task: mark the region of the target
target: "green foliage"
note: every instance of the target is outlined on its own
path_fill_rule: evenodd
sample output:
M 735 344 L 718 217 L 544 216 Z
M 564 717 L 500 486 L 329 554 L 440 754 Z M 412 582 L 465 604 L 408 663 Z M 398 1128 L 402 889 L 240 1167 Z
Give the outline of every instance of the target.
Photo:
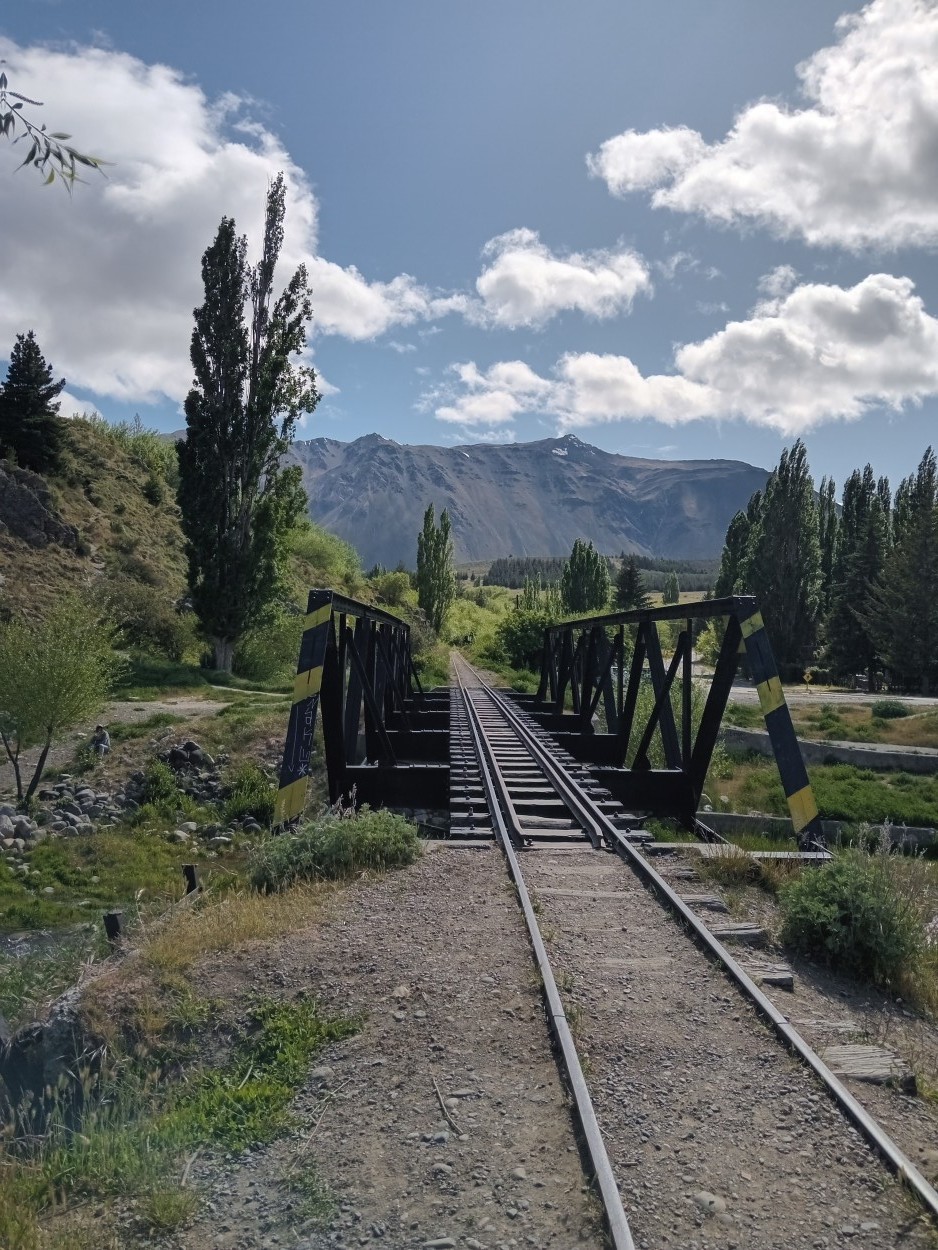
M 418 857 L 420 846 L 416 826 L 402 816 L 383 809 L 375 812 L 365 805 L 358 810 L 333 808 L 296 830 L 265 840 L 253 853 L 250 868 L 250 879 L 255 888 L 269 892 L 283 890 L 300 881 L 342 878 L 367 870 L 383 870 L 412 863 Z
M 238 642 L 233 661 L 233 671 L 237 676 L 256 682 L 266 683 L 286 679 L 295 672 L 303 629 L 304 616 L 299 613 L 280 612 L 273 615 L 263 624 L 248 631 Z
M 62 424 L 58 415 L 59 405 L 56 399 L 66 384 L 65 379 L 54 382 L 51 367 L 47 364 L 31 330 L 23 334 L 19 334 L 12 349 L 6 381 L 0 389 L 0 454 L 12 455 L 20 466 L 42 473 L 54 471 L 60 464 L 62 448 Z
M 517 610 L 508 614 L 496 628 L 496 642 L 498 655 L 509 663 L 514 669 L 539 670 L 543 653 L 544 631 L 557 620 L 554 615 L 543 610 Z
M 675 572 L 670 572 L 666 580 L 662 594 L 662 600 L 665 605 L 675 604 L 680 601 L 680 587 L 678 577 Z
M 153 505 L 161 502 L 165 494 L 164 481 L 174 488 L 178 478 L 178 464 L 175 444 L 157 431 L 144 426 L 138 414 L 131 423 L 126 421 L 110 423 L 97 414 L 85 415 L 73 419 L 93 434 L 102 443 L 121 449 L 132 461 L 150 473 L 143 491 Z M 159 492 L 159 498 L 151 497 Z
M 312 411 L 318 399 L 313 371 L 292 361 L 305 345 L 307 324 L 313 315 L 306 269 L 300 265 L 278 299 L 273 297 L 273 278 L 283 239 L 285 185 L 280 174 L 268 190 L 263 251 L 257 266 L 247 266 L 247 239 L 236 235 L 234 221 L 225 217 L 201 264 L 206 300 L 196 311 L 191 353 L 196 381 L 186 400 L 187 439 L 177 445 L 180 475 L 179 500 L 187 543 L 190 592 L 204 633 L 214 646 L 216 668 L 231 672 L 235 642 L 263 619 L 280 590 L 291 530 L 307 508 L 299 467 L 284 468 L 282 462 L 300 413 Z
M 103 705 L 120 671 L 120 663 L 112 649 L 112 627 L 86 599 L 74 595 L 61 598 L 42 620 L 30 623 L 20 617 L 0 626 L 0 737 L 14 769 L 19 800 L 28 802 L 37 787 L 51 743 L 65 731 L 93 717 Z M 35 746 L 42 748 L 31 780 L 24 789 L 19 763 L 22 750 Z
M 10 139 L 13 144 L 23 143 L 26 150 L 19 168 L 31 166 L 44 175 L 44 184 L 51 184 L 58 177 L 70 192 L 75 181 L 80 181 L 78 166 L 103 172 L 104 160 L 81 152 L 67 142 L 72 135 L 57 131 L 48 132 L 45 124 L 38 125 L 30 119 L 23 106 L 42 107 L 42 102 L 33 100 L 10 89 L 6 72 L 0 72 L 0 135 Z
M 370 579 L 373 592 L 378 603 L 390 608 L 398 608 L 409 602 L 412 597 L 411 578 L 407 572 L 382 572 Z
M 229 790 L 224 807 L 224 820 L 228 822 L 248 816 L 252 816 L 263 824 L 269 825 L 273 817 L 275 796 L 270 782 L 260 767 L 253 763 L 245 763 L 238 769 L 229 783 Z
M 872 716 L 882 719 L 894 719 L 905 718 L 911 713 L 907 705 L 896 699 L 882 699 L 873 702 L 871 709 Z
M 440 634 L 448 610 L 455 598 L 455 573 L 453 565 L 453 545 L 449 515 L 445 508 L 441 513 L 439 525 L 435 524 L 433 503 L 427 507 L 424 517 L 422 531 L 418 536 L 417 563 L 415 582 L 419 605 L 434 633 Z
M 598 611 L 606 607 L 609 599 L 609 573 L 607 560 L 593 548 L 592 542 L 586 543 L 577 538 L 574 543 L 571 555 L 564 568 L 561 578 L 561 595 L 565 610 L 571 613 Z
M 938 679 L 938 463 L 932 450 L 928 447 L 915 475 L 904 479 L 896 493 L 893 522 L 894 544 L 886 562 L 878 593 L 873 595 L 871 608 L 865 620 L 878 644 L 879 651 L 896 685 L 928 693 Z
M 630 555 L 627 559 L 623 558 L 616 578 L 615 589 L 615 607 L 621 611 L 647 609 L 651 604 L 646 594 L 642 576 L 638 569 L 634 555 Z
M 933 827 L 938 825 L 938 776 L 897 773 L 879 773 L 845 764 L 825 764 L 810 767 L 809 774 L 814 795 L 821 818 L 859 823 L 864 821 L 881 822 L 888 820 L 916 827 Z M 758 758 L 745 765 L 745 777 L 738 791 L 738 806 L 742 811 L 757 810 L 772 815 L 787 816 L 788 809 L 775 762 Z
M 363 578 L 360 557 L 352 545 L 304 517 L 296 525 L 288 535 L 287 544 L 289 552 L 309 567 L 304 571 L 307 587 L 314 583 L 323 587 L 355 591 Z
M 120 578 L 112 580 L 109 590 L 109 601 L 112 615 L 121 643 L 127 647 L 161 655 L 172 661 L 180 662 L 188 655 L 195 655 L 198 643 L 194 613 L 177 611 L 167 592 L 128 578 Z
M 811 658 L 817 633 L 820 607 L 820 553 L 817 512 L 805 445 L 798 439 L 791 449 L 786 448 L 766 487 L 757 515 L 752 522 L 740 578 L 746 590 L 756 595 L 777 662 L 781 665 L 801 662 Z
M 857 850 L 843 850 L 828 865 L 806 872 L 781 890 L 782 940 L 796 951 L 822 961 L 837 970 L 879 986 L 895 988 L 926 949 L 926 932 L 922 916 L 900 889 L 888 854 L 870 854 Z
M 83 964 L 97 952 L 97 932 L 86 931 L 57 938 L 54 942 L 25 953 L 18 952 L 13 956 L 0 953 L 0 1013 L 12 1030 L 34 1018 L 42 1006 L 75 982 Z
M 148 805 L 171 817 L 177 809 L 182 793 L 177 784 L 175 775 L 166 763 L 156 760 L 151 763 L 145 771 L 140 803 Z
M 839 523 L 831 573 L 830 608 L 827 623 L 827 661 L 837 674 L 847 675 L 862 671 L 872 677 L 880 666 L 877 638 L 879 630 L 876 596 L 886 566 L 889 514 L 885 513 L 871 466 L 867 465 L 862 474 L 856 470 L 845 483 L 841 518 Z

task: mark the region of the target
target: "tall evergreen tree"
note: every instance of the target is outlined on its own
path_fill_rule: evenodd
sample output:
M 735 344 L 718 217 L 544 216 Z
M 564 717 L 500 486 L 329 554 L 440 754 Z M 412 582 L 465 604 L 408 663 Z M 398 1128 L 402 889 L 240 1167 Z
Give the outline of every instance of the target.
M 757 519 L 753 525 L 740 577 L 747 590 L 756 595 L 779 664 L 800 664 L 810 660 L 816 639 L 820 604 L 820 574 L 821 562 L 814 489 L 804 444 L 799 439 L 791 449 L 785 449 L 766 487 Z
M 571 555 L 564 568 L 561 580 L 561 595 L 565 611 L 576 613 L 602 609 L 607 606 L 610 589 L 608 566 L 606 559 L 591 544 L 577 538 L 574 543 Z
M 54 382 L 51 368 L 45 360 L 32 330 L 17 336 L 12 350 L 6 381 L 0 389 L 0 454 L 13 454 L 20 465 L 42 473 L 55 470 L 60 463 L 63 435 L 57 397 L 66 385 L 65 379 Z
M 636 566 L 635 555 L 630 555 L 627 560 L 624 555 L 617 575 L 615 587 L 615 605 L 621 611 L 645 609 L 650 608 L 650 601 L 645 592 L 641 574 Z
M 434 518 L 434 507 L 432 502 L 425 511 L 422 530 L 418 538 L 416 584 L 419 605 L 434 632 L 439 633 L 442 629 L 446 614 L 455 598 L 456 582 L 453 564 L 453 545 L 449 514 L 445 508 L 441 513 L 438 527 Z
M 842 511 L 831 578 L 830 611 L 827 627 L 827 653 L 829 666 L 840 675 L 866 671 L 872 689 L 879 663 L 874 607 L 874 601 L 885 567 L 889 518 L 883 515 L 882 495 L 877 486 L 871 466 L 867 465 L 862 473 L 855 471 L 845 482 L 842 504 Z
M 680 589 L 679 580 L 676 572 L 672 570 L 667 574 L 665 581 L 662 596 L 662 602 L 667 605 L 676 604 L 680 601 Z
M 898 486 L 893 517 L 893 543 L 887 559 L 879 593 L 875 597 L 869 620 L 893 683 L 929 694 L 938 679 L 938 463 L 930 446 L 926 451 L 915 475 L 907 478 Z
M 280 295 L 274 300 L 273 278 L 283 239 L 285 188 L 280 174 L 268 190 L 263 251 L 257 266 L 246 264 L 247 238 L 237 235 L 233 219 L 223 218 L 214 242 L 204 253 L 201 267 L 206 301 L 196 310 L 190 354 L 196 378 L 186 400 L 187 438 L 178 444 L 180 474 L 179 500 L 187 546 L 189 587 L 202 630 L 213 646 L 215 667 L 230 672 L 235 645 L 248 629 L 262 621 L 278 592 L 285 551 L 284 536 L 307 507 L 299 469 L 281 467 L 299 415 L 313 410 L 318 399 L 313 370 L 294 361 L 305 345 L 312 308 L 305 266 L 298 268 Z
M 817 501 L 818 527 L 821 567 L 821 614 L 825 616 L 830 607 L 833 571 L 838 529 L 838 521 L 835 494 L 836 490 L 834 479 L 825 476 L 821 482 Z

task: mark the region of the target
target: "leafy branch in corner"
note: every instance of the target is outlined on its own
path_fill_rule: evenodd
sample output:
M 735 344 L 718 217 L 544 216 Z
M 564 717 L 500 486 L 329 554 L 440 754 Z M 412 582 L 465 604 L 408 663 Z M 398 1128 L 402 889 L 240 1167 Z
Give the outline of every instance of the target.
M 26 140 L 30 145 L 26 157 L 16 169 L 31 165 L 46 175 L 45 184 L 51 184 L 58 176 L 70 192 L 75 181 L 82 181 L 78 175 L 78 166 L 94 169 L 103 174 L 102 165 L 106 163 L 102 159 L 82 153 L 68 143 L 72 135 L 62 132 L 47 132 L 45 124 L 35 125 L 23 111 L 24 105 L 42 107 L 42 102 L 10 90 L 6 73 L 0 71 L 0 134 L 16 144 Z

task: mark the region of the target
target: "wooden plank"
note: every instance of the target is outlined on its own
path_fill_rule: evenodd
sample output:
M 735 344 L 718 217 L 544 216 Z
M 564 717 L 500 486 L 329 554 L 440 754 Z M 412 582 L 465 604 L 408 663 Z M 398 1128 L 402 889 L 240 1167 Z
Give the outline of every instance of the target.
M 782 963 L 761 962 L 741 962 L 743 969 L 756 983 L 775 987 L 790 991 L 794 991 L 794 974 L 791 968 Z
M 693 909 L 701 909 L 728 914 L 728 908 L 724 900 L 718 896 L 705 894 L 687 894 L 681 896 L 682 900 Z
M 766 931 L 760 927 L 749 923 L 731 923 L 719 922 L 708 926 L 712 935 L 722 942 L 743 943 L 750 945 L 764 945 L 767 941 Z
M 836 1075 L 870 1083 L 896 1086 L 906 1093 L 914 1094 L 917 1090 L 915 1075 L 906 1063 L 889 1047 L 870 1045 L 847 1044 L 830 1046 L 821 1052 L 821 1057 Z

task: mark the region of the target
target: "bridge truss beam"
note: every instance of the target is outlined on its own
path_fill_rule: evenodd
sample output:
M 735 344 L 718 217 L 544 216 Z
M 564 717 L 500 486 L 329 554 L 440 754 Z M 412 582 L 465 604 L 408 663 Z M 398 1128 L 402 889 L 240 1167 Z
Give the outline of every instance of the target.
M 444 808 L 448 805 L 449 753 L 448 691 L 440 695 L 422 690 L 412 659 L 409 626 L 399 618 L 326 589 L 310 590 L 273 823 L 282 826 L 298 819 L 306 806 L 317 714 L 321 719 L 330 803 L 352 798 L 375 806 Z
M 596 776 L 622 804 L 636 811 L 677 818 L 690 830 L 697 824 L 696 813 L 741 655 L 745 655 L 757 690 L 795 830 L 802 847 L 821 841 L 820 821 L 766 631 L 753 596 L 734 597 L 611 614 L 562 623 L 545 630 L 540 683 L 536 696 L 519 696 L 526 708 L 574 757 L 591 765 Z M 721 618 L 724 626 L 722 645 L 702 709 L 693 694 L 692 655 L 695 625 Z M 665 767 L 653 768 L 648 754 L 657 735 Z M 668 626 L 666 645 L 662 647 L 662 626 Z M 680 626 L 674 639 L 671 622 Z M 664 655 L 668 650 L 672 655 L 666 667 Z

